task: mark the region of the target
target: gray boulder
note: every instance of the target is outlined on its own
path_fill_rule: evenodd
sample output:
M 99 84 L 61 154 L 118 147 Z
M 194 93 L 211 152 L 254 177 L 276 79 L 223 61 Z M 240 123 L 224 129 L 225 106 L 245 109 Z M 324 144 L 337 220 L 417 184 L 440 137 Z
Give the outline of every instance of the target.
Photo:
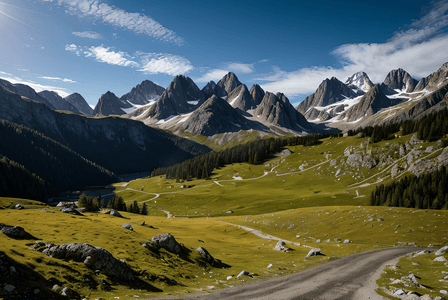
M 358 154 L 350 154 L 348 158 L 346 163 L 350 166 L 355 168 L 359 166 L 359 165 L 362 161 L 362 156 Z
M 309 252 L 306 257 L 316 256 L 320 254 L 321 254 L 321 249 L 319 248 L 312 248 Z
M 291 249 L 285 246 L 285 242 L 283 241 L 278 241 L 276 245 L 273 250 L 278 251 L 285 252 L 289 252 Z
M 26 232 L 22 227 L 16 226 L 8 226 L 2 223 L 0 223 L 0 231 L 9 237 L 15 239 L 35 239 L 32 235 Z
M 133 273 L 129 266 L 123 260 L 119 260 L 115 258 L 106 250 L 102 248 L 92 246 L 88 244 L 74 243 L 70 244 L 55 245 L 45 248 L 42 252 L 51 257 L 62 259 L 67 259 L 82 262 L 89 268 L 95 271 L 99 270 L 105 274 L 114 277 L 125 280 L 133 280 L 134 278 Z
M 17 204 L 14 206 L 14 209 L 20 210 L 25 208 L 20 204 Z
M 443 254 L 448 250 L 448 246 L 445 246 L 441 248 L 435 252 L 435 255 L 438 256 Z
M 134 231 L 133 230 L 133 228 L 131 224 L 127 223 L 123 225 L 120 226 L 126 229 Z
M 155 243 L 160 247 L 163 248 L 172 253 L 178 254 L 182 253 L 182 248 L 181 246 L 175 239 L 171 234 L 159 234 L 161 235 L 153 236 L 151 240 L 151 241 Z
M 448 161 L 448 148 L 447 146 L 437 158 L 439 162 L 439 163 L 443 163 Z
M 109 214 L 116 217 L 120 217 L 123 218 L 123 217 L 118 211 L 114 210 L 113 210 L 109 212 Z
M 237 275 L 237 279 L 242 276 L 249 276 L 250 273 L 244 270 L 242 271 Z
M 78 215 L 82 216 L 82 215 L 79 211 L 74 208 L 70 207 L 71 208 L 62 208 L 59 212 L 66 213 L 74 215 Z
M 371 169 L 377 165 L 377 161 L 373 158 L 369 156 L 364 156 L 362 160 L 362 167 L 364 167 L 370 169 Z
M 203 260 L 212 265 L 215 263 L 215 259 L 211 255 L 206 249 L 202 247 L 198 247 L 197 249 L 196 247 L 196 252 L 197 250 Z

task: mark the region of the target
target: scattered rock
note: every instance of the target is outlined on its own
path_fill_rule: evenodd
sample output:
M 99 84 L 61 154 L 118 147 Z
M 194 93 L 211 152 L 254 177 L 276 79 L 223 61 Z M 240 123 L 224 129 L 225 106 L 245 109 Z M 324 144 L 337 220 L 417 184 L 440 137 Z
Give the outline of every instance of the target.
M 448 250 L 448 246 L 445 246 L 441 248 L 434 253 L 436 254 L 434 255 L 439 256 L 443 254 Z
M 111 215 L 117 217 L 123 218 L 123 217 L 118 211 L 114 210 L 113 210 L 108 213 Z
M 439 162 L 439 163 L 443 163 L 448 161 L 448 148 L 447 146 L 437 158 Z
M 230 214 L 235 213 L 231 210 L 230 210 L 225 213 Z
M 440 256 L 436 258 L 435 257 L 434 261 L 443 262 L 447 261 L 445 257 L 444 256 Z
M 70 299 L 77 298 L 79 297 L 78 293 L 77 293 L 68 287 L 64 287 L 61 292 L 62 295 L 66 296 Z
M 316 256 L 320 254 L 321 254 L 321 249 L 319 248 L 312 248 L 308 253 L 306 257 Z
M 68 207 L 70 208 L 62 208 L 59 212 L 66 213 L 74 215 L 78 215 L 83 216 L 78 210 L 72 207 Z
M 271 268 L 273 266 L 271 262 L 267 267 L 267 269 Z
M 406 293 L 401 289 L 400 289 L 396 291 L 395 290 L 394 295 L 403 295 Z
M 25 208 L 20 204 L 17 204 L 14 206 L 14 209 L 20 210 Z
M 206 249 L 202 247 L 198 247 L 197 249 L 196 247 L 196 251 L 198 251 L 202 259 L 211 265 L 213 265 L 215 263 L 215 259 L 213 257 Z
M 133 228 L 131 224 L 127 223 L 123 225 L 120 226 L 122 227 L 129 230 L 133 231 Z
M 352 146 L 347 147 L 344 151 L 344 156 L 348 156 L 347 157 L 351 155 L 355 148 Z
M 102 248 L 92 246 L 88 244 L 74 243 L 70 244 L 56 245 L 43 249 L 42 252 L 51 257 L 62 259 L 68 259 L 84 263 L 89 268 L 93 270 L 99 270 L 105 274 L 111 276 L 126 280 L 133 280 L 134 278 L 133 273 L 129 266 L 123 260 L 119 260 L 115 258 L 106 250 Z
M 330 167 L 335 166 L 337 164 L 337 160 L 336 159 L 332 159 L 330 162 Z
M 408 171 L 412 172 L 414 175 L 419 176 L 424 173 L 437 171 L 437 166 L 433 161 L 426 159 L 419 159 L 409 165 Z
M 158 246 L 163 248 L 172 253 L 178 254 L 182 253 L 182 248 L 181 246 L 175 239 L 171 234 L 159 234 L 161 235 L 153 236 L 151 240 L 151 241 L 157 244 Z
M 354 168 L 359 167 L 360 162 L 362 162 L 362 156 L 359 154 L 349 154 L 351 155 L 347 158 L 347 162 L 346 162 L 349 166 L 354 167 Z
M 343 242 L 345 244 L 350 243 L 352 242 L 348 239 L 345 239 Z
M 273 250 L 278 251 L 285 252 L 289 252 L 291 249 L 285 246 L 285 242 L 283 241 L 278 241 L 276 245 Z
M 444 295 L 447 295 L 448 293 L 446 290 L 440 290 L 440 293 Z
M 225 279 L 229 280 L 233 278 L 233 276 L 229 276 L 231 275 L 227 276 L 227 278 Z
M 248 272 L 244 270 L 242 271 L 237 275 L 237 279 L 242 276 L 249 276 L 249 272 Z
M 378 162 L 373 158 L 369 156 L 364 156 L 362 160 L 362 167 L 364 167 L 370 169 L 371 169 L 376 166 Z
M 4 290 L 5 290 L 10 293 L 11 292 L 15 290 L 15 286 L 8 284 L 4 286 Z
M 291 155 L 293 153 L 288 149 L 284 149 L 284 150 L 280 152 L 280 155 L 282 159 L 283 159 Z

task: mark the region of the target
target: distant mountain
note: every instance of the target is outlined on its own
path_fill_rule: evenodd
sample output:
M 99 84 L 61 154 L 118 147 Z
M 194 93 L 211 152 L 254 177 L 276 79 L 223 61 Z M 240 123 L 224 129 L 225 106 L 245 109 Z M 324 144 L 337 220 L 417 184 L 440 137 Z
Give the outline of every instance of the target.
M 37 94 L 37 92 L 32 88 L 26 85 L 22 84 L 13 84 L 6 80 L 0 79 L 0 85 L 4 87 L 10 91 L 16 93 L 21 96 L 26 97 L 32 100 L 37 101 L 44 104 L 51 109 L 55 109 L 57 108 L 53 105 L 46 99 Z
M 401 90 L 408 93 L 412 92 L 416 86 L 418 82 L 413 77 L 412 79 L 411 75 L 404 70 L 400 68 L 399 69 L 393 70 L 389 72 L 384 81 L 383 84 L 390 88 L 390 89 L 395 91 L 394 92 L 394 94 L 398 92 L 394 90 L 400 90 Z
M 102 95 L 98 101 L 98 102 L 94 109 L 93 114 L 95 116 L 99 116 L 120 115 L 124 115 L 126 112 L 122 108 L 129 108 L 133 106 L 120 99 L 112 92 L 108 91 L 108 92 Z
M 324 115 L 321 114 L 322 109 L 315 109 L 318 108 L 328 106 L 336 103 L 342 100 L 350 98 L 356 98 L 359 94 L 359 90 L 363 93 L 361 88 L 366 88 L 369 83 L 362 75 L 357 83 L 355 78 L 357 78 L 356 74 L 348 79 L 348 81 L 352 87 L 351 88 L 336 78 L 326 79 L 321 83 L 315 93 L 312 94 L 308 97 L 296 107 L 297 111 L 304 115 L 309 120 L 313 120 L 317 118 L 321 120 L 326 120 L 334 115 L 328 112 Z M 340 112 L 341 108 L 340 107 L 335 109 Z M 352 88 L 353 88 L 357 91 L 355 92 Z
M 438 69 L 438 70 L 427 77 L 423 78 L 420 79 L 414 90 L 414 92 L 422 91 L 423 90 L 434 91 L 438 89 L 447 80 L 448 76 L 448 62 L 444 64 Z
M 250 90 L 250 94 L 256 105 L 259 105 L 263 99 L 265 92 L 258 84 L 254 84 L 251 88 Z
M 374 85 L 371 81 L 366 73 L 361 71 L 354 74 L 346 80 L 345 84 L 356 93 L 359 95 L 361 95 L 368 92 L 373 85 Z
M 158 99 L 162 95 L 165 90 L 164 88 L 148 80 L 145 80 L 140 84 L 136 86 L 128 93 L 124 95 L 120 98 L 123 102 L 127 101 L 135 105 L 147 105 L 150 101 L 154 101 Z
M 199 135 L 210 136 L 221 133 L 232 132 L 237 132 L 241 130 L 247 130 L 252 129 L 257 126 L 253 122 L 248 120 L 231 107 L 229 103 L 213 94 L 208 100 L 207 100 L 187 118 L 188 119 L 180 123 L 180 128 L 187 132 Z
M 216 95 L 221 98 L 229 95 L 234 89 L 240 85 L 241 85 L 241 82 L 240 82 L 235 74 L 231 72 L 229 72 L 220 80 L 216 86 L 217 86 L 217 93 Z
M 253 113 L 254 117 L 270 124 L 278 126 L 297 130 L 301 131 L 305 129 L 311 129 L 310 125 L 304 117 L 304 116 L 294 109 L 287 98 L 282 94 L 275 95 L 269 92 L 266 92 L 260 105 L 255 109 Z
M 204 94 L 190 78 L 182 75 L 177 75 L 160 97 L 155 103 L 138 109 L 130 114 L 128 115 L 132 118 L 144 121 L 148 123 L 155 123 L 159 120 L 182 114 L 191 112 L 202 104 L 205 100 Z
M 240 84 L 240 85 L 232 90 L 229 94 L 227 98 L 228 103 L 233 107 L 245 111 L 255 108 L 257 104 L 256 103 L 253 99 L 247 88 L 248 87 L 244 84 Z
M 79 110 L 82 114 L 87 115 L 91 115 L 93 114 L 93 110 L 84 98 L 78 93 L 74 93 L 64 98 L 67 102 L 71 104 Z
M 44 90 L 46 91 L 39 92 L 38 95 L 46 99 L 58 110 L 67 111 L 79 114 L 81 114 L 81 113 L 77 108 L 57 94 L 56 92 L 52 91 Z
M 398 103 L 399 101 L 388 98 L 381 88 L 379 84 L 372 87 L 359 101 L 359 102 L 351 107 L 346 111 L 339 116 L 339 119 L 343 119 L 349 122 L 353 122 L 365 117 L 372 116 L 383 108 L 389 107 Z
M 100 118 L 91 118 L 74 114 L 66 114 L 51 110 L 42 104 L 22 98 L 16 94 L 10 92 L 4 88 L 0 88 L 0 119 L 23 125 L 37 131 L 69 148 L 85 158 L 117 174 L 149 171 L 155 168 L 169 165 L 208 151 L 208 148 L 193 142 L 147 126 L 140 122 L 116 117 Z

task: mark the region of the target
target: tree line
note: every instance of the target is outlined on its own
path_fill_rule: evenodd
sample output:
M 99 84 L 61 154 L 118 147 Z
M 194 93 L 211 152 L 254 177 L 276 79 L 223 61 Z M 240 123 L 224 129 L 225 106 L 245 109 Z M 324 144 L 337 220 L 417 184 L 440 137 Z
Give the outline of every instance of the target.
M 286 146 L 300 145 L 309 146 L 318 144 L 320 139 L 332 136 L 338 136 L 338 134 L 312 134 L 301 137 L 296 136 L 294 137 L 272 138 L 266 139 L 258 139 L 252 142 L 235 146 L 225 150 L 214 152 L 210 152 L 185 161 L 181 163 L 168 167 L 155 169 L 151 174 L 152 177 L 156 176 L 165 175 L 167 179 L 186 180 L 191 180 L 192 178 L 203 179 L 209 179 L 214 169 L 218 169 L 228 164 L 248 162 L 250 164 L 260 164 L 273 156 L 274 154 L 279 152 Z
M 395 182 L 385 185 L 380 185 L 372 192 L 371 197 L 370 204 L 374 206 L 389 206 L 415 208 L 428 209 L 448 209 L 448 195 L 447 191 L 448 187 L 448 169 L 444 166 L 437 171 L 423 174 L 418 177 L 416 176 L 407 176 Z
M 139 207 L 138 202 L 134 200 L 134 202 L 127 205 L 126 204 L 121 196 L 114 195 L 108 202 L 106 208 L 119 211 L 125 211 L 138 214 L 148 215 L 147 206 L 144 202 L 141 210 Z M 99 197 L 87 196 L 83 192 L 80 196 L 78 200 L 78 207 L 82 207 L 91 212 L 96 212 L 105 207 L 105 201 Z
M 407 135 L 413 133 L 417 133 L 417 138 L 421 140 L 430 141 L 442 140 L 444 146 L 448 146 L 448 140 L 446 136 L 448 133 L 448 108 L 446 108 L 436 112 L 422 117 L 417 120 L 406 120 L 398 123 L 378 125 L 359 128 L 354 130 L 349 130 L 347 134 L 351 137 L 360 133 L 367 137 L 371 137 L 370 143 L 375 143 L 384 140 L 389 140 L 395 138 L 395 136 L 400 130 L 402 135 Z

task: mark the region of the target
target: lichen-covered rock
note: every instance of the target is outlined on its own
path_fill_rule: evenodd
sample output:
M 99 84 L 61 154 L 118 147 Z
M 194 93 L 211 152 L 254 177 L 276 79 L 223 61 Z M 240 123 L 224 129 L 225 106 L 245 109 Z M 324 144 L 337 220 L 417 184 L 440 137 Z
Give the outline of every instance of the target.
M 88 244 L 74 243 L 70 244 L 55 245 L 45 248 L 42 252 L 51 257 L 62 259 L 67 259 L 82 262 L 89 268 L 95 271 L 98 270 L 109 276 L 117 277 L 117 278 L 125 280 L 133 280 L 134 278 L 133 273 L 129 266 L 123 260 L 119 260 L 115 258 L 106 250 L 102 248 L 92 246 Z
M 171 234 L 159 234 L 161 235 L 153 236 L 151 240 L 151 241 L 155 243 L 160 247 L 163 248 L 172 253 L 178 254 L 182 253 L 182 248 L 181 246 L 175 239 Z
M 408 171 L 412 172 L 414 175 L 419 176 L 424 173 L 437 171 L 437 166 L 433 161 L 426 159 L 419 159 L 412 163 L 410 165 Z
M 347 158 L 347 162 L 346 163 L 350 166 L 355 168 L 359 166 L 362 161 L 362 156 L 359 154 L 352 154 Z
M 120 226 L 126 229 L 134 231 L 133 230 L 133 228 L 131 224 L 127 223 L 123 225 Z
M 439 163 L 446 164 L 448 163 L 448 148 L 447 146 L 437 158 L 439 162 Z
M 364 156 L 362 160 L 362 167 L 364 167 L 370 169 L 371 169 L 377 165 L 377 161 L 373 158 L 369 156 Z
M 337 164 L 337 160 L 336 159 L 332 159 L 330 162 L 330 167 L 335 166 Z
M 352 146 L 347 147 L 344 151 L 344 156 L 348 156 L 346 157 L 350 156 L 353 152 L 355 148 Z
M 66 213 L 74 215 L 78 215 L 82 216 L 82 214 L 76 209 L 71 207 L 69 208 L 62 208 L 59 212 Z

